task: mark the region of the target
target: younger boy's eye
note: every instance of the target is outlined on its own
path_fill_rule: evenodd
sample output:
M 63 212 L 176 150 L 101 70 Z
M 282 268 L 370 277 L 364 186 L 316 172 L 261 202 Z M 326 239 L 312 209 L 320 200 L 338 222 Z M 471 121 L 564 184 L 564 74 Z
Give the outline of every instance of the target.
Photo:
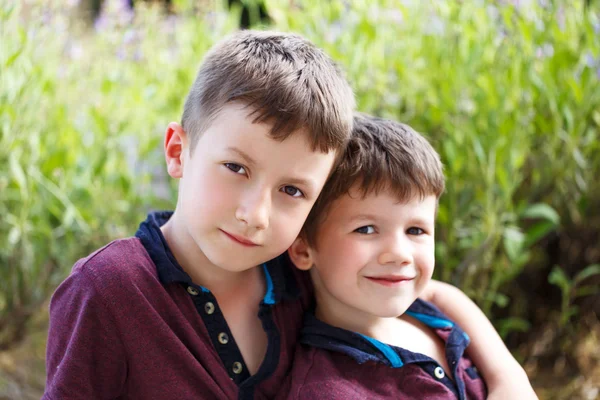
M 233 163 L 225 163 L 224 165 L 229 169 L 234 172 L 241 175 L 246 175 L 246 171 L 245 168 L 237 164 Z
M 287 186 L 282 187 L 281 190 L 283 192 L 290 196 L 295 197 L 303 197 L 304 195 L 302 191 L 297 188 L 296 187 L 287 185 Z
M 368 225 L 366 226 L 360 227 L 355 230 L 354 232 L 367 235 L 375 233 L 374 227 L 372 225 Z
M 407 232 L 410 235 L 421 235 L 425 233 L 426 232 L 422 229 L 417 227 L 412 227 L 408 229 Z

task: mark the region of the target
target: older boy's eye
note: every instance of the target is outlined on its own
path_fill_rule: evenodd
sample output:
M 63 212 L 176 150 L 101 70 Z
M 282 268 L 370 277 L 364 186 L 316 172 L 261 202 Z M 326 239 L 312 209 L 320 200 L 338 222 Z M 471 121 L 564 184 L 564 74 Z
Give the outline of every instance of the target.
M 225 163 L 224 165 L 229 169 L 234 172 L 242 175 L 246 175 L 246 171 L 245 168 L 237 164 L 233 163 Z
M 365 226 L 355 229 L 357 230 L 353 231 L 361 234 L 371 234 L 375 233 L 374 227 L 371 225 L 367 225 L 369 226 Z
M 290 196 L 295 197 L 303 197 L 304 195 L 302 191 L 297 188 L 293 186 L 288 186 L 290 185 L 282 187 L 281 191 L 285 193 Z
M 412 227 L 408 229 L 407 232 L 410 235 L 421 235 L 425 233 L 426 232 L 422 229 L 417 227 Z

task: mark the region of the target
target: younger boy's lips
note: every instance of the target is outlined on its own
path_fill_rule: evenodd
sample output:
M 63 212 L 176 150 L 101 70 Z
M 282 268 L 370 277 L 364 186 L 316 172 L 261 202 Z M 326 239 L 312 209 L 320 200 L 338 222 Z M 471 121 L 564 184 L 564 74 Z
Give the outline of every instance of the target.
M 366 276 L 366 278 L 372 282 L 380 284 L 384 286 L 396 286 L 414 279 L 414 277 L 400 276 L 388 275 L 383 276 Z
M 233 234 L 228 232 L 221 229 L 218 229 L 222 232 L 233 241 L 245 246 L 249 247 L 253 247 L 258 246 L 260 245 L 242 236 Z

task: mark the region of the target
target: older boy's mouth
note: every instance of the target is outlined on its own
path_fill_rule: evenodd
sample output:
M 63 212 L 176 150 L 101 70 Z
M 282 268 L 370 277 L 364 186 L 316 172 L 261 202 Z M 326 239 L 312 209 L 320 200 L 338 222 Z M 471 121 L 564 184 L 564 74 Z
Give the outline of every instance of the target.
M 227 232 L 221 229 L 218 229 L 233 241 L 241 245 L 248 247 L 255 247 L 260 245 L 242 236 L 237 235 L 230 233 Z

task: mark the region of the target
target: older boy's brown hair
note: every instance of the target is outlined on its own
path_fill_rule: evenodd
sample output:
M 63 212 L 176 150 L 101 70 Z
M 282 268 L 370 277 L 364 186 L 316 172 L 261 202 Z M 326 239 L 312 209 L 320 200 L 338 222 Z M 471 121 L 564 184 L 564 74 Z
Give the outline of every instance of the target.
M 239 32 L 215 45 L 207 54 L 200 68 L 186 101 L 182 118 L 182 126 L 190 138 L 192 150 L 204 130 L 213 122 L 222 108 L 229 102 L 239 101 L 248 106 L 249 116 L 253 117 L 253 122 L 267 122 L 272 124 L 271 137 L 282 141 L 298 129 L 307 128 L 311 149 L 323 152 L 342 149 L 350 135 L 354 105 L 354 98 L 351 88 L 336 65 L 326 54 L 304 38 L 293 34 L 247 30 Z
M 328 209 L 335 200 L 348 193 L 356 184 L 362 197 L 388 189 L 397 196 L 399 202 L 407 202 L 417 195 L 420 199 L 433 194 L 439 199 L 444 190 L 445 184 L 442 165 L 439 156 L 426 139 L 407 125 L 397 122 L 357 113 L 354 118 L 352 134 L 339 165 L 329 179 L 310 213 L 301 233 L 302 237 L 311 245 L 315 245 L 318 226 L 325 219 Z

